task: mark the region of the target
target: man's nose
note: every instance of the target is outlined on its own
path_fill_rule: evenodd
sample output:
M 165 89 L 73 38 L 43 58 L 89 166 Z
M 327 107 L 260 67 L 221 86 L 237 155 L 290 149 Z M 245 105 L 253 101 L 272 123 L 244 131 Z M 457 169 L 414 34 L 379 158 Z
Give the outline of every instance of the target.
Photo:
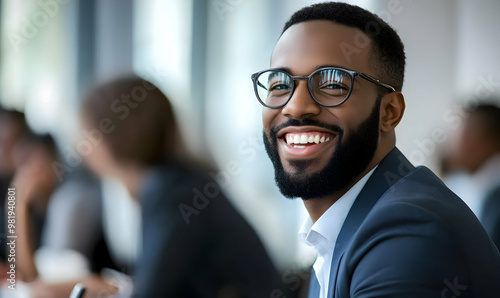
M 321 107 L 312 97 L 309 91 L 308 86 L 306 80 L 298 80 L 292 97 L 286 105 L 282 109 L 282 114 L 288 117 L 298 119 L 303 119 L 318 115 L 321 111 Z

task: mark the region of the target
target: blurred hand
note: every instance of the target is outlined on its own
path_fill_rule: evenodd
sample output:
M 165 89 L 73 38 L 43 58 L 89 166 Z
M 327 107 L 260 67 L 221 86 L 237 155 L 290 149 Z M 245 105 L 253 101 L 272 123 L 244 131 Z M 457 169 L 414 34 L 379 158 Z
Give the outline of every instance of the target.
M 105 282 L 100 276 L 96 275 L 90 275 L 80 282 L 86 289 L 84 297 L 86 298 L 101 297 L 110 297 L 118 291 L 119 289 Z
M 33 298 L 67 298 L 70 294 L 77 282 L 53 283 L 48 283 L 38 279 L 31 283 L 31 292 Z M 118 288 L 105 283 L 101 277 L 97 275 L 90 275 L 79 281 L 86 289 L 84 298 L 93 298 L 97 297 L 101 298 L 110 297 L 118 291 Z

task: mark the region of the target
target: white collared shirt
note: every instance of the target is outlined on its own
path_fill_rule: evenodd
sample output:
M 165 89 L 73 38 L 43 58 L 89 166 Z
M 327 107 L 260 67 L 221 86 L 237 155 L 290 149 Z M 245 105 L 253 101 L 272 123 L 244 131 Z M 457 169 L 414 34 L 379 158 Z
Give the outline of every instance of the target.
M 314 247 L 318 254 L 317 258 L 313 266 L 316 276 L 320 286 L 320 298 L 327 298 L 332 258 L 336 241 L 344 222 L 354 202 L 369 178 L 377 167 L 376 165 L 373 169 L 364 176 L 329 208 L 328 208 L 314 224 L 309 216 L 306 217 L 299 231 L 299 238 L 308 245 Z

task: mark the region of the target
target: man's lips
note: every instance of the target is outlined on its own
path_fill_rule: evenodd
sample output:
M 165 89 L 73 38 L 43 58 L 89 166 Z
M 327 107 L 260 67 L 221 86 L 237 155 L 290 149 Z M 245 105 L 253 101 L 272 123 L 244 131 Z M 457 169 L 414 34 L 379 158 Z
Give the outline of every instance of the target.
M 312 126 L 289 126 L 279 131 L 277 134 L 278 141 L 283 157 L 294 159 L 298 158 L 302 159 L 309 158 L 313 158 L 319 155 L 324 149 L 329 147 L 333 140 L 337 137 L 337 133 L 323 128 Z

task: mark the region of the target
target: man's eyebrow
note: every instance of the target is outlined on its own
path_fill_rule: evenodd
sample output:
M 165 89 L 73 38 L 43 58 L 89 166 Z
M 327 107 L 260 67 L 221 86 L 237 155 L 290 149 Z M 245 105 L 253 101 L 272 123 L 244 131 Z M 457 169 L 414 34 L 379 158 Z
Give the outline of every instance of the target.
M 313 69 L 316 70 L 322 68 L 333 67 L 345 69 L 348 69 L 341 65 L 331 64 L 324 64 L 322 65 L 318 65 Z M 293 74 L 292 70 L 288 67 L 275 67 L 277 68 L 273 68 L 270 70 L 277 71 L 283 71 L 293 75 Z
M 288 67 L 278 67 L 276 68 L 272 68 L 271 70 L 276 72 L 277 71 L 282 71 L 286 72 L 290 74 L 292 73 L 291 69 Z
M 319 65 L 315 67 L 316 70 L 322 68 L 332 67 L 346 69 L 348 69 L 341 65 L 331 64 L 326 64 L 322 65 Z

